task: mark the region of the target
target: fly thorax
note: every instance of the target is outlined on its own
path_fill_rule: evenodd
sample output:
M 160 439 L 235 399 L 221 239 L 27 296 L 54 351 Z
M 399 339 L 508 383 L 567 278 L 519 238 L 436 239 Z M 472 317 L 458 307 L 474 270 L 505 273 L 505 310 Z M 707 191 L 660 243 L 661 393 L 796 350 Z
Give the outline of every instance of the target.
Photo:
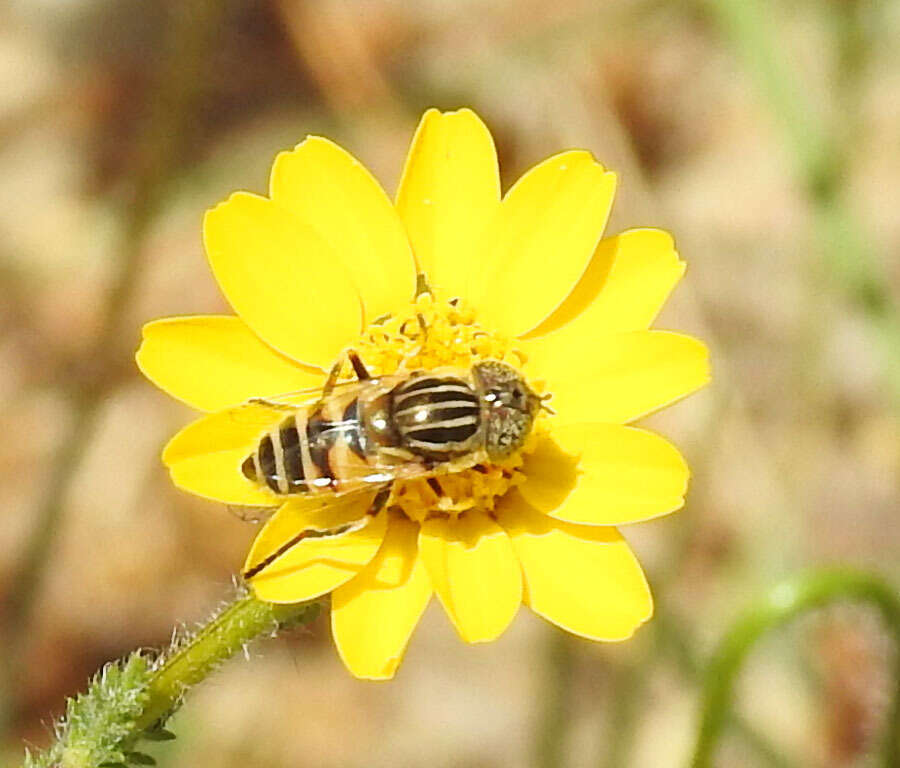
M 472 452 L 479 444 L 481 436 L 481 409 L 477 394 L 467 382 L 459 377 L 430 375 L 424 372 L 397 386 L 392 392 L 392 411 L 393 421 L 402 445 L 415 454 L 431 460 L 446 461 L 463 454 Z

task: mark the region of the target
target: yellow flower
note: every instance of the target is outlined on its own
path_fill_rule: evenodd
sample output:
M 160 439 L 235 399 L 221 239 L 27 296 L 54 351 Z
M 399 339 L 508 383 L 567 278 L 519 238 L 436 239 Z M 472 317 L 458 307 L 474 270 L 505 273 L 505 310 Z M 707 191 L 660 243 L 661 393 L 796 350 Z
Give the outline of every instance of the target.
M 662 516 L 682 507 L 689 469 L 675 448 L 657 434 L 626 425 L 687 395 L 709 381 L 707 350 L 692 337 L 648 329 L 684 269 L 668 233 L 642 228 L 601 240 L 617 180 L 585 151 L 563 151 L 532 168 L 501 198 L 495 146 L 488 130 L 472 111 L 426 112 L 414 137 L 394 205 L 359 161 L 325 138 L 311 137 L 274 161 L 268 198 L 239 192 L 206 214 L 203 237 L 211 268 L 236 315 L 163 319 L 146 325 L 137 361 L 144 374 L 168 393 L 209 414 L 185 428 L 166 447 L 163 458 L 179 488 L 229 504 L 281 506 L 257 536 L 245 567 L 271 562 L 248 580 L 260 600 L 293 603 L 332 593 L 332 632 L 342 660 L 358 678 L 391 678 L 419 619 L 434 592 L 463 640 L 474 643 L 494 640 L 508 627 L 522 602 L 542 617 L 579 636 L 608 642 L 628 638 L 652 613 L 652 598 L 639 564 L 615 526 Z M 359 524 L 372 497 L 352 493 L 315 508 L 249 480 L 239 469 L 266 431 L 285 416 L 263 405 L 246 405 L 235 419 L 235 405 L 317 386 L 346 349 L 355 349 L 375 374 L 501 359 L 519 368 L 534 389 L 549 394 L 554 415 L 540 415 L 526 447 L 498 466 L 442 477 L 442 501 L 421 481 L 406 482 L 385 510 Z M 347 528 L 338 535 L 311 537 L 286 547 L 301 530 Z M 416 295 L 418 273 L 431 291 Z

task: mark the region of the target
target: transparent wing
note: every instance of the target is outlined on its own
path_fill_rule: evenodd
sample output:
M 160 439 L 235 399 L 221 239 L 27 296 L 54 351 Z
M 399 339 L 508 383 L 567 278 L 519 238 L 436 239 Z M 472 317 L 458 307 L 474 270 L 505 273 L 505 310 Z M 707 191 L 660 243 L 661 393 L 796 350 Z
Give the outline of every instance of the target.
M 273 506 L 247 506 L 229 505 L 229 510 L 241 519 L 253 523 L 265 522 L 284 503 L 290 500 L 305 499 L 313 508 L 324 508 L 338 501 L 388 487 L 398 481 L 408 481 L 433 477 L 436 473 L 421 463 L 413 460 L 390 462 L 343 462 L 332 459 L 330 463 L 337 482 L 333 487 L 328 477 L 319 479 L 317 490 L 306 490 L 278 495 Z M 313 479 L 310 484 L 317 485 L 317 480 Z
M 326 396 L 324 382 L 321 386 L 249 399 L 247 403 L 266 403 L 275 405 L 282 404 L 292 405 L 303 404 L 323 399 Z M 363 380 L 355 379 L 335 382 L 330 388 L 330 392 L 343 394 L 347 392 L 376 384 L 388 377 L 380 377 Z
M 325 402 L 335 397 L 349 398 L 363 391 L 390 385 L 396 377 L 381 377 L 361 381 L 357 380 L 337 382 L 327 393 L 324 387 L 319 387 L 252 398 L 243 403 L 228 409 L 224 413 L 229 413 L 234 420 L 245 423 L 256 420 L 260 411 L 283 412 L 285 416 L 301 408 L 309 407 L 321 402 Z
M 412 454 L 401 449 L 381 449 L 376 456 L 361 457 L 349 446 L 359 422 L 354 419 L 328 421 L 319 436 L 330 443 L 328 462 L 335 483 L 329 478 L 312 478 L 309 482 L 313 488 L 299 488 L 294 492 L 272 494 L 272 503 L 264 506 L 228 505 L 228 509 L 240 519 L 255 523 L 265 522 L 285 501 L 307 498 L 313 503 L 324 506 L 351 495 L 366 493 L 400 480 L 424 479 L 436 474 Z M 313 388 L 252 399 L 232 408 L 207 416 L 200 440 L 188 439 L 190 452 L 215 452 L 223 449 L 223 444 L 217 442 L 221 437 L 235 435 L 235 441 L 247 446 L 247 458 L 251 456 L 256 444 L 298 410 L 310 407 L 324 398 L 323 388 Z M 375 379 L 338 382 L 333 393 L 324 397 L 326 401 L 338 395 L 347 402 L 357 392 L 370 387 L 385 389 L 393 385 L 400 376 L 386 376 Z M 210 421 L 218 422 L 210 429 Z M 342 445 L 343 450 L 333 450 Z
M 254 506 L 226 505 L 229 511 L 243 521 L 255 524 L 261 524 L 268 520 L 284 503 L 300 499 L 306 501 L 311 510 L 324 509 L 346 499 L 369 494 L 380 489 L 389 487 L 395 478 L 372 480 L 359 478 L 357 482 L 353 482 L 349 487 L 334 491 L 330 490 L 317 493 L 303 493 L 285 494 L 281 496 L 276 504 L 272 506 Z

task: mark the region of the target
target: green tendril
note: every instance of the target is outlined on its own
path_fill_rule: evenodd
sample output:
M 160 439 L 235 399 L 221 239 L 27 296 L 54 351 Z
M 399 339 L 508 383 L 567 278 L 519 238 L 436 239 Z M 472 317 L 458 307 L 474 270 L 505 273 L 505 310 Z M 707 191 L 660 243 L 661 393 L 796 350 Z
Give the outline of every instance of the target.
M 879 611 L 885 624 L 893 636 L 895 645 L 893 700 L 887 715 L 881 751 L 881 764 L 886 768 L 900 765 L 898 738 L 900 734 L 900 602 L 896 590 L 876 576 L 847 569 L 827 569 L 814 571 L 784 580 L 771 589 L 758 603 L 753 605 L 732 625 L 715 654 L 706 672 L 703 692 L 701 725 L 692 762 L 693 768 L 708 768 L 731 712 L 734 685 L 744 662 L 760 639 L 772 630 L 780 628 L 801 614 L 840 601 L 851 600 L 870 604 Z

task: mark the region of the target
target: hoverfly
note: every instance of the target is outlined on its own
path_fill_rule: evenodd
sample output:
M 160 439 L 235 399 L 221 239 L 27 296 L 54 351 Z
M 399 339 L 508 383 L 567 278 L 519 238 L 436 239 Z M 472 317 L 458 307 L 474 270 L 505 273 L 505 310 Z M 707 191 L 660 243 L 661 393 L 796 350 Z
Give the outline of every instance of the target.
M 542 401 L 513 366 L 492 360 L 477 363 L 469 369 L 445 368 L 405 371 L 378 377 L 371 376 L 356 353 L 351 351 L 347 355 L 358 379 L 337 383 L 342 364 L 338 362 L 316 400 L 301 404 L 258 398 L 249 403 L 284 410 L 284 419 L 260 438 L 239 469 L 247 479 L 284 498 L 317 498 L 321 501 L 360 491 L 377 491 L 367 514 L 376 515 L 389 500 L 392 484 L 400 480 L 426 479 L 440 497 L 437 477 L 504 459 L 521 447 L 529 435 Z M 300 532 L 288 545 L 292 546 L 308 535 L 338 535 L 344 528 L 331 532 Z M 267 558 L 243 574 L 248 579 L 269 565 L 273 558 Z

